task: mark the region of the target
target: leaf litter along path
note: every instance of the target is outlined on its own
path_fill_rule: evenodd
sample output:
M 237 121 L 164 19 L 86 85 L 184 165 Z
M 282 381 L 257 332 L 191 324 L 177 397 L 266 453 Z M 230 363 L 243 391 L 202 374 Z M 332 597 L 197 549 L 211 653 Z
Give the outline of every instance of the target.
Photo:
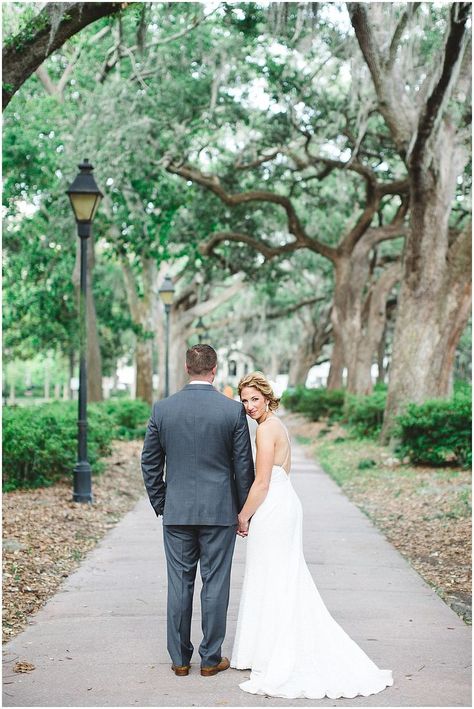
M 32 616 L 55 594 L 66 577 L 77 568 L 84 557 L 111 528 L 130 510 L 145 492 L 140 469 L 140 455 L 143 441 L 114 441 L 111 455 L 105 461 L 106 467 L 102 475 L 92 477 L 94 505 L 72 502 L 72 481 L 55 484 L 50 487 L 31 490 L 21 490 L 3 494 L 3 642 L 10 640 L 22 630 Z
M 446 603 L 468 623 L 472 623 L 471 568 L 471 471 L 460 468 L 436 468 L 424 466 L 399 465 L 389 450 L 371 441 L 352 439 L 345 443 L 342 439 L 348 439 L 348 432 L 338 424 L 329 425 L 325 422 L 311 422 L 297 414 L 286 414 L 285 421 L 291 433 L 310 446 L 309 450 L 340 485 L 343 491 L 367 516 L 412 566 L 437 592 Z M 373 467 L 360 470 L 357 465 L 362 461 L 371 461 Z

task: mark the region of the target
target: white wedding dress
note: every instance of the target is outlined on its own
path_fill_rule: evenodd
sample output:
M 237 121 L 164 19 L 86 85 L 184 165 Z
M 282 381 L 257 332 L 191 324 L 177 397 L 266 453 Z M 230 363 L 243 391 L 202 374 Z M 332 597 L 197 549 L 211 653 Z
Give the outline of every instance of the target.
M 391 670 L 380 670 L 357 644 L 353 641 L 330 615 L 315 585 L 304 558 L 302 539 L 302 506 L 284 467 L 289 457 L 290 448 L 282 466 L 273 466 L 269 490 L 267 496 L 252 518 L 247 539 L 247 554 L 244 580 L 230 667 L 238 669 L 251 669 L 250 679 L 238 685 L 246 692 L 276 697 L 320 699 L 326 696 L 332 699 L 372 695 L 393 684 Z

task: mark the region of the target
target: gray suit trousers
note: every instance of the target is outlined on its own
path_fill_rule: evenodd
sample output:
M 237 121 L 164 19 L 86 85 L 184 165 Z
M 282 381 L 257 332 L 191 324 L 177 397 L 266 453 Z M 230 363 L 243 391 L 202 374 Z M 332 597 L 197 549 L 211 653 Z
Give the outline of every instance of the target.
M 229 599 L 231 565 L 236 537 L 236 526 L 163 525 L 163 535 L 168 574 L 167 627 L 167 645 L 173 664 L 177 666 L 189 666 L 194 648 L 191 642 L 191 623 L 194 585 L 198 561 L 202 580 L 201 608 L 203 639 L 199 648 L 202 667 L 210 667 L 219 663 L 221 659 L 222 644 L 225 636 L 227 611 Z

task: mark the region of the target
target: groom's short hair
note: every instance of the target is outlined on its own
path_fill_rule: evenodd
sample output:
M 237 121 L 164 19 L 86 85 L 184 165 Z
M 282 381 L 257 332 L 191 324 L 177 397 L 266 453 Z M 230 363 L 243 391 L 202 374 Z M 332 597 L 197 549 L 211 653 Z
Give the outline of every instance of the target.
M 186 365 L 188 373 L 192 375 L 201 375 L 209 373 L 217 364 L 217 355 L 215 350 L 210 346 L 206 344 L 199 344 L 193 346 L 186 351 Z

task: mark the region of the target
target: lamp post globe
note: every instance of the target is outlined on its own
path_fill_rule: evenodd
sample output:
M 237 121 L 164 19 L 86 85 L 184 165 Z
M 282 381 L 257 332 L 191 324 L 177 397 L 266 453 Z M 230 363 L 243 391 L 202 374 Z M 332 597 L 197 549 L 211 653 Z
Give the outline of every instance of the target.
M 207 330 L 203 322 L 202 317 L 199 317 L 195 329 L 195 331 L 198 337 L 199 344 L 202 344 L 203 339 L 207 332 Z
M 66 192 L 69 197 L 74 214 L 81 243 L 80 256 L 80 283 L 79 316 L 80 352 L 79 373 L 78 418 L 78 459 L 73 471 L 73 501 L 92 503 L 91 470 L 87 453 L 87 320 L 86 312 L 87 302 L 87 245 L 91 232 L 92 223 L 103 195 L 98 187 L 92 174 L 93 166 L 85 159 L 78 167 L 80 171 Z
M 160 297 L 164 305 L 166 317 L 165 353 L 165 397 L 169 397 L 169 349 L 170 327 L 170 315 L 171 307 L 175 290 L 171 278 L 167 275 L 159 291 Z

